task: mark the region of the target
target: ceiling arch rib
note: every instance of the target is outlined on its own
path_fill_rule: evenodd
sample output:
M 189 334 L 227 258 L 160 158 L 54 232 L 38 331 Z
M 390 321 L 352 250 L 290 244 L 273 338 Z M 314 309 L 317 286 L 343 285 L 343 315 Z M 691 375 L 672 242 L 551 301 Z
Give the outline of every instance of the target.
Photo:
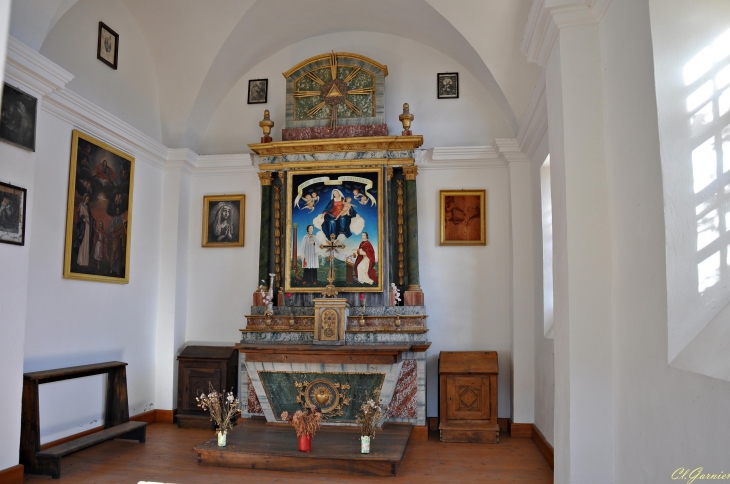
M 239 79 L 260 62 L 287 46 L 308 38 L 336 32 L 367 31 L 393 34 L 425 44 L 454 59 L 464 66 L 480 81 L 500 109 L 508 123 L 516 134 L 518 125 L 515 115 L 502 90 L 480 56 L 459 31 L 424 0 L 371 0 L 367 2 L 335 0 L 313 0 L 293 3 L 287 0 L 258 0 L 245 14 L 228 37 L 213 61 L 188 116 L 180 146 L 195 150 L 216 110 L 226 95 Z M 292 65 L 302 59 L 291 59 Z M 423 82 L 433 82 L 432 78 Z

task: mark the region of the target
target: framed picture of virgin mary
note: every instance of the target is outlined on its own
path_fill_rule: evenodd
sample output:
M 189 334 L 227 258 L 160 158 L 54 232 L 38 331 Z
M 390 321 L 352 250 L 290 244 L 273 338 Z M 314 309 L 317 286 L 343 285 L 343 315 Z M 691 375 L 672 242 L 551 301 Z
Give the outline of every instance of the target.
M 329 284 L 330 268 L 334 273 L 333 285 L 341 292 L 381 292 L 383 288 L 383 209 L 382 205 L 383 173 L 381 169 L 364 168 L 340 170 L 290 170 L 287 175 L 286 224 L 285 290 L 289 292 L 318 292 Z
M 129 272 L 132 217 L 132 199 L 135 161 L 133 157 L 105 143 L 75 129 L 73 133 L 67 208 L 64 271 L 63 278 L 119 283 L 129 283 Z

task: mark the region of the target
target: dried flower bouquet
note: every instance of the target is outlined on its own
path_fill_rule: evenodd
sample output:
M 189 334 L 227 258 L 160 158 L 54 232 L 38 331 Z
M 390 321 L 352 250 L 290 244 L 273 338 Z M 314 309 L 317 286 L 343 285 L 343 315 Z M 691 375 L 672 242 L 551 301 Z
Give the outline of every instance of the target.
M 364 402 L 361 406 L 356 418 L 357 423 L 360 425 L 360 432 L 362 437 L 367 436 L 371 438 L 374 438 L 376 428 L 379 428 L 385 420 L 391 416 L 390 408 L 382 406 L 380 401 L 366 396 Z
M 292 414 L 285 411 L 281 415 L 282 420 L 288 421 L 295 429 L 297 436 L 309 435 L 314 436 L 321 424 L 322 416 L 321 408 L 313 406 L 303 411 L 299 410 Z
M 217 392 L 209 381 L 209 392 L 206 396 L 202 391 L 196 399 L 199 407 L 210 412 L 211 420 L 215 422 L 219 431 L 224 433 L 233 428 L 240 413 L 239 405 L 239 401 L 232 392 Z

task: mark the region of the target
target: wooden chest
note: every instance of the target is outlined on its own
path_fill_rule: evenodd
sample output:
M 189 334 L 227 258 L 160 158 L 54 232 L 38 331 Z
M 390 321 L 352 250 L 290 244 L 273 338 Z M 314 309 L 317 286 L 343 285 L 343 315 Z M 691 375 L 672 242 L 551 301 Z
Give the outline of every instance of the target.
M 497 419 L 497 387 L 498 361 L 496 352 L 453 352 L 441 351 L 439 358 L 439 422 L 440 438 L 442 442 L 499 443 L 499 429 Z
M 197 406 L 196 397 L 202 392 L 208 393 L 208 382 L 212 384 L 213 388 L 219 391 L 233 391 L 235 395 L 238 391 L 238 351 L 233 347 L 207 346 L 187 346 L 178 357 L 178 397 L 176 418 L 179 428 L 194 428 L 215 429 L 215 424 L 210 419 L 208 411 L 203 410 Z

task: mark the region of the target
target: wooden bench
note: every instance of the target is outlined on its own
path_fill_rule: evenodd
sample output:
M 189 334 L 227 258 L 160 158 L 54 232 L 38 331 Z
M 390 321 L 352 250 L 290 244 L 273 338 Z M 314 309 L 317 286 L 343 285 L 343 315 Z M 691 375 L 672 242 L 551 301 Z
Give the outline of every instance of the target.
M 126 362 L 107 362 L 96 364 L 34 372 L 24 374 L 22 404 L 20 454 L 20 463 L 24 465 L 25 473 L 48 475 L 55 479 L 60 478 L 60 462 L 62 457 L 99 443 L 117 438 L 136 440 L 143 444 L 146 439 L 146 422 L 129 422 L 128 401 L 126 379 Z M 90 376 L 99 374 L 108 374 L 104 430 L 40 451 L 39 384 Z

